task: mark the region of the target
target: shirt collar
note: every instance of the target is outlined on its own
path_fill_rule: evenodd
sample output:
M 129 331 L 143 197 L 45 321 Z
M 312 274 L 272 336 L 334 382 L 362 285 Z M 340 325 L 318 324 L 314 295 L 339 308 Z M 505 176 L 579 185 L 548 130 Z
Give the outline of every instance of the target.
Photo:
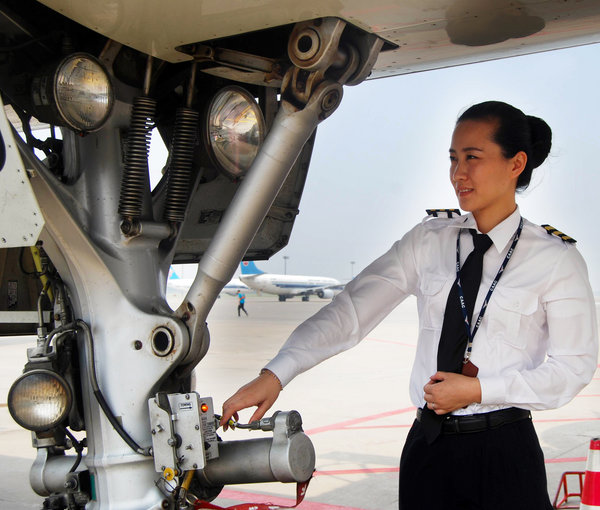
M 515 211 L 486 234 L 489 236 L 498 252 L 502 252 L 509 242 L 517 229 L 520 221 L 521 216 L 518 204 Z M 476 222 L 471 213 L 453 218 L 452 226 L 460 228 L 475 229 L 479 232 Z

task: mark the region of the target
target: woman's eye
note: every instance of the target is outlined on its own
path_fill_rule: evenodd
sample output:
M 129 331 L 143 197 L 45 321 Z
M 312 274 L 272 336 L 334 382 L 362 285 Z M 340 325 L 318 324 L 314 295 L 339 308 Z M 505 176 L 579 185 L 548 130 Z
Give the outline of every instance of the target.
M 477 156 L 470 154 L 466 156 L 466 159 L 477 159 Z
M 454 156 L 450 155 L 449 158 L 451 162 L 456 162 L 457 160 L 456 156 Z

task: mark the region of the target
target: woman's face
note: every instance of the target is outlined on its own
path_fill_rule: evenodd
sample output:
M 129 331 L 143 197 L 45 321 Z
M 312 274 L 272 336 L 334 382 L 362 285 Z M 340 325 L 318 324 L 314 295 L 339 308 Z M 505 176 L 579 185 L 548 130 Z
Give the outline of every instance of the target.
M 515 193 L 517 178 L 526 165 L 527 157 L 523 151 L 511 158 L 505 158 L 499 145 L 492 140 L 496 126 L 495 122 L 467 120 L 459 123 L 453 133 L 450 151 L 450 178 L 462 210 L 472 212 L 479 225 L 480 220 L 491 228 L 511 214 L 516 209 Z

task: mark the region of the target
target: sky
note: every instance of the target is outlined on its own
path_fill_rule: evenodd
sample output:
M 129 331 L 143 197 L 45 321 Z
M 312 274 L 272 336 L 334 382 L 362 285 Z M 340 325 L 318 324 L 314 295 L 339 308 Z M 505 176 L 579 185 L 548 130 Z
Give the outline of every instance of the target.
M 344 87 L 344 96 L 338 110 L 319 126 L 306 184 L 289 244 L 268 261 L 257 262 L 258 267 L 267 272 L 327 276 L 347 281 L 386 250 L 424 217 L 427 208 L 456 208 L 457 202 L 448 177 L 448 150 L 454 125 L 459 114 L 472 104 L 487 100 L 505 101 L 521 109 L 527 114 L 543 118 L 553 130 L 553 145 L 549 158 L 535 171 L 529 190 L 516 197 L 523 216 L 537 224 L 549 224 L 574 238 L 588 265 L 591 283 L 596 295 L 600 295 L 600 237 L 597 232 L 594 203 L 600 200 L 599 124 L 600 114 L 600 44 L 368 81 L 354 87 Z M 180 268 L 186 277 L 194 277 L 196 268 Z

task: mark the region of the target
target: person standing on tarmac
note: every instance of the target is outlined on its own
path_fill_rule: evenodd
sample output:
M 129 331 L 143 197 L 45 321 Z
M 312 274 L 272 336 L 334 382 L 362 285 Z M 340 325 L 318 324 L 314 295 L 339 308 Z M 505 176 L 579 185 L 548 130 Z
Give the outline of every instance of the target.
M 544 121 L 503 102 L 491 101 L 472 106 L 457 119 L 450 147 L 450 180 L 465 216 L 454 210 L 435 210 L 356 277 L 336 299 L 296 329 L 273 360 L 252 380 L 223 404 L 222 425 L 243 408 L 258 406 L 250 421 L 261 418 L 272 405 L 285 385 L 299 374 L 330 357 L 357 344 L 408 295 L 416 295 L 419 315 L 419 338 L 408 391 L 418 413 L 405 443 L 400 463 L 399 502 L 400 510 L 464 509 L 493 510 L 550 510 L 543 454 L 531 420 L 531 411 L 557 408 L 569 402 L 591 380 L 598 362 L 598 337 L 594 301 L 584 261 L 575 246 L 574 240 L 549 226 L 540 227 L 521 217 L 515 194 L 528 187 L 533 171 L 546 159 L 551 147 L 551 130 Z
M 237 312 L 238 312 L 238 316 L 240 316 L 240 311 L 243 311 L 248 317 L 248 314 L 245 308 L 245 295 L 240 291 L 238 291 L 238 300 L 239 300 Z

